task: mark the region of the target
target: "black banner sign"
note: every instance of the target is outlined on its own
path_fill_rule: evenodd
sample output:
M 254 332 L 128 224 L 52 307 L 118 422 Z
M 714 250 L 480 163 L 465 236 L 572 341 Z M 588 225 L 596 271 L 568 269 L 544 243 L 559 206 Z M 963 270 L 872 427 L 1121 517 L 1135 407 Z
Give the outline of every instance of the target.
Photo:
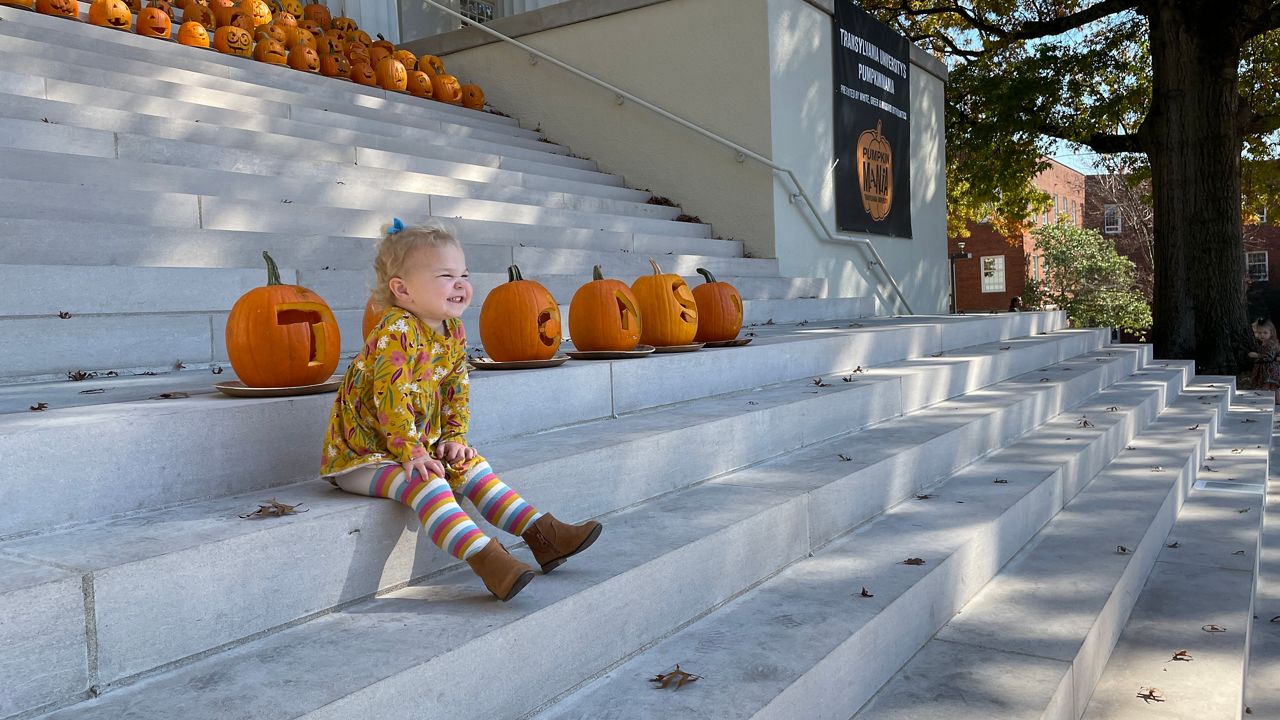
M 910 128 L 909 41 L 863 11 L 851 0 L 836 0 L 834 18 L 835 37 L 834 48 L 835 193 L 837 226 L 842 230 L 911 238 L 910 189 Z

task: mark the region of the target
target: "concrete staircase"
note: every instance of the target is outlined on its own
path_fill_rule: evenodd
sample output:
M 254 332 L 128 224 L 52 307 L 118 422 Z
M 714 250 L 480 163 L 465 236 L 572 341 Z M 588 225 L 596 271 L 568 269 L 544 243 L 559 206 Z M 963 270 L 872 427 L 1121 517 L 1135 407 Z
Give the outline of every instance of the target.
M 1067 329 L 1060 313 L 879 318 L 870 299 L 830 297 L 822 279 L 780 277 L 776 260 L 743 257 L 741 243 L 713 238 L 710 226 L 674 221 L 677 212 L 510 120 L 0 6 L 0 508 L 0 718 L 659 718 L 1122 717 L 1104 704 L 1135 679 L 1107 657 L 1134 658 L 1187 571 L 1216 586 L 1202 620 L 1230 628 L 1197 653 L 1226 697 L 1266 700 L 1276 652 L 1263 618 L 1246 639 L 1255 557 L 1262 497 L 1191 487 L 1197 478 L 1244 486 L 1265 482 L 1272 413 L 1270 398 L 1237 393 L 1228 379 L 1195 376 L 1188 363 L 1154 361 L 1147 346 L 1110 346 L 1105 329 Z M 260 250 L 271 249 L 288 276 L 321 293 L 338 312 L 347 350 L 356 346 L 376 231 L 391 218 L 448 217 L 461 231 L 480 299 L 513 261 L 565 301 L 596 263 L 625 280 L 645 272 L 649 255 L 684 276 L 704 266 L 741 288 L 757 338 L 746 347 L 472 376 L 473 440 L 507 482 L 564 519 L 602 518 L 607 528 L 596 546 L 506 604 L 494 603 L 468 569 L 434 548 L 399 504 L 345 494 L 316 479 L 319 443 L 332 395 L 246 400 L 214 393 L 211 383 L 232 378 L 221 341 L 228 308 L 243 291 L 261 284 Z M 656 692 L 646 680 L 677 665 L 703 678 L 677 691 Z M 238 517 L 272 496 L 307 512 L 255 521 Z M 1241 660 L 1253 639 L 1248 687 Z

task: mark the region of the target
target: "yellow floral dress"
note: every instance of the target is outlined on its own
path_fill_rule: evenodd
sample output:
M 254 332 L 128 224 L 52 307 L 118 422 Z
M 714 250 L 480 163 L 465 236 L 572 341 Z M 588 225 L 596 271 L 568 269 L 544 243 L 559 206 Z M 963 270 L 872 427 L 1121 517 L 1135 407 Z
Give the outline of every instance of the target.
M 332 477 L 362 467 L 404 462 L 429 453 L 438 443 L 447 441 L 465 443 L 469 423 L 467 363 L 465 333 L 461 320 L 449 318 L 442 329 L 431 328 L 409 311 L 394 306 L 387 310 L 346 372 L 333 405 L 324 444 L 321 474 L 333 482 Z M 450 471 L 449 483 L 454 486 L 462 473 Z

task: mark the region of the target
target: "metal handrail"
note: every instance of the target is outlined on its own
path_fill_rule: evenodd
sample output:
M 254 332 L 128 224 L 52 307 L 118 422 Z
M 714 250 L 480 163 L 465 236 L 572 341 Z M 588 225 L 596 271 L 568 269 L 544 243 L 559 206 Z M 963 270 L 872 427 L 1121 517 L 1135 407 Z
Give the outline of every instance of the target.
M 889 283 L 907 314 L 914 314 L 898 284 L 891 274 L 869 238 L 858 237 L 831 231 L 809 195 L 797 177 L 792 171 L 753 151 L 658 106 L 632 94 L 602 79 L 577 68 L 557 58 L 484 25 L 475 23 L 461 14 L 435 0 L 421 0 L 426 4 L 462 21 L 464 27 L 469 26 L 549 62 L 576 76 L 614 93 L 619 100 L 628 100 L 736 152 L 744 158 L 750 158 L 789 178 L 796 191 L 791 194 L 792 199 L 799 197 L 830 242 L 846 242 L 865 246 L 871 253 L 873 260 Z

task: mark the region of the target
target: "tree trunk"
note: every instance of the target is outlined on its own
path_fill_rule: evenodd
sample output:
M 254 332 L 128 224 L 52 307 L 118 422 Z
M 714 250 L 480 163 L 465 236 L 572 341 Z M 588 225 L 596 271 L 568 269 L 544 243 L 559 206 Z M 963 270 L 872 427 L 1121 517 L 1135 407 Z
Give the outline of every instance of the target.
M 1195 358 L 1198 372 L 1235 375 L 1246 354 L 1249 332 L 1244 293 L 1246 271 L 1242 246 L 1240 157 L 1243 149 L 1243 132 L 1239 112 L 1238 67 L 1241 43 L 1233 25 L 1240 21 L 1219 9 L 1211 13 L 1202 3 L 1187 3 L 1182 0 L 1155 0 L 1149 14 L 1153 85 L 1152 107 L 1139 133 L 1152 167 L 1155 250 L 1155 277 L 1153 311 L 1155 351 L 1159 358 Z

